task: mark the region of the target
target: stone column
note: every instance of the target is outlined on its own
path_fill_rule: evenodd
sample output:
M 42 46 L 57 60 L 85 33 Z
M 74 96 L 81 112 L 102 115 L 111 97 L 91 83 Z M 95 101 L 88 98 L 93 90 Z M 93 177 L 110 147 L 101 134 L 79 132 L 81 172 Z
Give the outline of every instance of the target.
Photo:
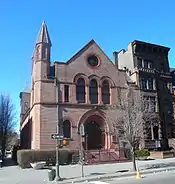
M 102 145 L 106 150 L 106 144 L 107 146 L 106 141 L 106 133 L 104 132 L 102 132 L 102 138 L 101 136 L 102 140 Z
M 110 95 L 110 104 L 112 104 L 112 99 L 113 91 L 111 85 L 109 89 Z
M 90 104 L 90 101 L 89 96 L 90 98 L 89 93 L 89 85 L 86 85 L 85 90 L 86 95 L 85 96 L 85 102 L 88 104 Z
M 76 96 L 76 85 L 70 85 L 70 102 L 73 103 L 77 103 Z
M 98 104 L 102 104 L 102 99 L 101 86 L 98 86 Z

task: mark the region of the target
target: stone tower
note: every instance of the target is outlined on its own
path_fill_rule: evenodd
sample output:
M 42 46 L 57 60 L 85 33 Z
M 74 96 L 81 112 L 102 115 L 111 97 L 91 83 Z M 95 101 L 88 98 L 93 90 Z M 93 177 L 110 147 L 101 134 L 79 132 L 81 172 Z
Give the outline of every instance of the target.
M 39 90 L 37 89 L 41 88 L 40 83 L 42 80 L 47 79 L 48 75 L 49 75 L 50 63 L 51 45 L 51 43 L 47 27 L 45 22 L 43 20 L 37 39 L 33 55 L 32 60 L 33 60 L 32 69 L 32 93 L 33 91 L 32 103 L 30 104 L 36 103 L 40 101 L 39 95 L 35 95 L 35 89 Z
M 31 147 L 35 149 L 43 149 L 47 147 L 43 147 L 44 143 L 49 136 L 45 134 L 48 129 L 48 123 L 45 123 L 46 119 L 49 120 L 48 115 L 48 114 L 44 112 L 48 112 L 48 108 L 46 104 L 50 101 L 52 95 L 52 102 L 55 103 L 55 95 L 53 81 L 49 80 L 50 70 L 50 63 L 51 47 L 51 43 L 47 27 L 45 22 L 43 21 L 38 35 L 33 54 L 32 61 L 32 87 L 30 107 L 31 111 L 30 115 L 32 123 L 32 132 Z M 56 123 L 56 120 L 54 118 L 53 123 Z M 50 99 L 48 98 L 48 94 L 50 95 Z M 54 144 L 53 140 L 50 144 Z M 53 108 L 53 112 L 56 109 L 54 108 Z M 50 145 L 49 141 L 48 144 Z M 52 121 L 51 119 L 50 122 Z

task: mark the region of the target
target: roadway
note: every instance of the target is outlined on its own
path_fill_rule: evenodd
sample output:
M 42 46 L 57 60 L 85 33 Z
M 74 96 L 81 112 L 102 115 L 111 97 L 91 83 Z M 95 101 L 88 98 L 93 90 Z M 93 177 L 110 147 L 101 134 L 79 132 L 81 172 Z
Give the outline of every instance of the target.
M 170 171 L 172 172 L 167 172 L 155 173 L 149 174 L 141 177 L 144 177 L 140 179 L 135 180 L 137 179 L 134 177 L 130 177 L 121 179 L 105 180 L 101 181 L 97 181 L 89 182 L 89 184 L 153 184 L 151 183 L 156 184 L 174 184 L 175 182 L 175 171 Z

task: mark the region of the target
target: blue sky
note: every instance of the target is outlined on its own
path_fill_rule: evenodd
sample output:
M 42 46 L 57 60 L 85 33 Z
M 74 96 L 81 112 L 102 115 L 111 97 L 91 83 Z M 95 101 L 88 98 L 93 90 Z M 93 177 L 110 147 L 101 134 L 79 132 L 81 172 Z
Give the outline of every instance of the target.
M 80 0 L 54 0 L 50 1 L 42 0 L 32 0 L 28 1 L 18 0 L 0 0 L 0 58 L 1 62 L 0 83 L 0 92 L 6 93 L 10 94 L 19 116 L 19 93 L 24 87 L 26 83 L 30 84 L 31 68 L 31 57 L 34 47 L 36 38 L 42 21 L 45 20 L 47 24 L 52 42 L 52 60 L 66 61 L 75 53 L 89 41 L 93 38 L 101 47 L 110 58 L 114 50 L 118 51 L 122 48 L 127 48 L 128 43 L 136 39 L 137 39 L 167 46 L 171 48 L 169 56 L 170 64 L 171 67 L 175 67 L 175 4 L 174 0 L 127 0 L 123 1 L 119 0 L 90 0 L 86 1 Z

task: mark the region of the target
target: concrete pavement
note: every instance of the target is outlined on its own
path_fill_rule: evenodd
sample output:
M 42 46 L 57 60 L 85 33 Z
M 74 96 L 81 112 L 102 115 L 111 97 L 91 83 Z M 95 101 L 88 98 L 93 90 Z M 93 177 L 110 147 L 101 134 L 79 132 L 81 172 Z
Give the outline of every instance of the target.
M 175 182 L 175 171 L 170 171 L 172 172 L 166 172 L 154 173 L 146 175 L 143 175 L 143 178 L 142 178 L 138 180 L 134 179 L 136 178 L 134 177 L 123 178 L 110 180 L 94 181 L 86 183 L 87 184 L 89 183 L 90 184 L 134 184 L 138 183 L 139 184 L 146 184 L 150 183 L 159 184 L 174 184 Z M 84 184 L 85 184 L 85 183 L 81 183 Z
M 97 180 L 100 179 L 108 179 L 114 177 L 126 177 L 131 176 L 136 174 L 131 172 L 132 168 L 132 163 L 130 162 L 126 162 L 128 163 L 116 163 L 112 164 L 94 165 L 85 166 L 84 168 L 85 174 L 85 178 L 81 178 L 81 167 L 80 165 L 68 166 L 61 166 L 60 169 L 60 173 L 61 177 L 66 179 L 60 183 L 66 183 L 66 184 L 74 182 L 82 182 L 86 180 L 91 181 Z M 48 170 L 41 170 L 25 169 L 21 169 L 17 166 L 10 166 L 8 167 L 4 167 L 0 169 L 0 183 L 7 184 L 28 184 L 35 183 L 40 184 L 51 183 L 55 183 L 53 182 L 48 182 Z M 163 167 L 161 169 L 166 170 L 167 168 L 174 169 L 175 169 L 175 158 L 171 158 L 171 159 L 144 161 L 137 161 L 137 164 L 140 169 L 142 173 L 145 172 L 149 173 L 155 172 L 152 170 L 158 168 Z M 127 170 L 129 170 L 129 172 L 123 172 Z

